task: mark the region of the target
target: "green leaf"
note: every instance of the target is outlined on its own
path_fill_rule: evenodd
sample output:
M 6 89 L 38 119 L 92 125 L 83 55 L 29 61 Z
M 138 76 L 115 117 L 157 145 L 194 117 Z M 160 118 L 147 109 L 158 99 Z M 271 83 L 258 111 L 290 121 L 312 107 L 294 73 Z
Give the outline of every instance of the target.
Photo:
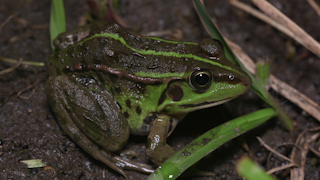
M 41 62 L 24 61 L 23 61 L 20 63 L 24 65 L 37 66 L 45 66 L 45 64 Z M 14 63 L 14 64 L 18 63 L 18 60 L 12 59 L 10 58 L 0 57 L 0 61 L 2 61 L 10 63 Z
M 276 115 L 276 111 L 271 108 L 267 108 L 234 119 L 212 129 L 208 131 L 193 141 L 175 154 L 163 164 L 153 173 L 148 177 L 148 180 L 176 179 L 179 176 L 187 169 L 205 156 L 225 143 L 242 134 L 258 126 Z
M 33 168 L 44 167 L 47 165 L 44 163 L 42 163 L 42 159 L 33 159 L 29 160 L 21 160 L 20 162 L 25 164 L 29 167 L 27 168 Z
M 57 36 L 59 34 L 66 31 L 66 26 L 65 15 L 64 11 L 63 0 L 52 0 L 51 5 L 50 24 L 50 35 L 52 50 L 54 50 L 54 47 L 52 43 L 53 41 Z
M 256 75 L 258 80 L 263 86 L 267 86 L 269 84 L 270 70 L 269 71 L 270 66 L 268 62 L 263 62 L 259 61 L 257 64 L 256 71 Z
M 257 165 L 251 160 L 247 157 L 244 157 L 238 162 L 236 168 L 240 175 L 247 180 L 275 180 L 274 178 L 267 174 L 265 172 L 262 168 Z

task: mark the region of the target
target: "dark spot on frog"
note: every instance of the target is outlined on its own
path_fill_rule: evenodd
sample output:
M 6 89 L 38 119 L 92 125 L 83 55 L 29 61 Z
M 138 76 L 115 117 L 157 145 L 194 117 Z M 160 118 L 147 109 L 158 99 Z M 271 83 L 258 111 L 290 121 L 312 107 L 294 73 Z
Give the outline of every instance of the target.
M 136 111 L 139 115 L 140 114 L 142 110 L 141 110 L 140 106 L 138 106 L 136 107 Z
M 174 86 L 170 86 L 167 91 L 169 97 L 174 101 L 180 101 L 182 99 L 184 94 L 183 95 L 183 90 L 178 86 L 176 85 L 172 85 Z
M 143 124 L 147 124 L 150 125 L 157 117 L 158 116 L 154 113 L 153 112 L 150 116 L 150 114 L 145 118 L 143 122 L 145 123 Z
M 131 108 L 131 102 L 128 98 L 125 102 L 127 107 L 130 108 Z
M 124 114 L 125 118 L 129 118 L 129 116 L 128 112 L 124 112 Z

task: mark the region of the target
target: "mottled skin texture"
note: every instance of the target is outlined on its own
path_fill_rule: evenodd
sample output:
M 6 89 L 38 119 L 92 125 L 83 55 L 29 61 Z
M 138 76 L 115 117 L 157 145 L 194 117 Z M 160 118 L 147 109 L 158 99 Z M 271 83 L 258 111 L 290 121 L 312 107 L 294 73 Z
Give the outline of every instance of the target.
M 55 41 L 56 46 L 59 46 L 59 50 L 47 59 L 47 67 L 50 77 L 47 82 L 47 92 L 49 101 L 56 115 L 60 125 L 68 135 L 90 154 L 124 175 L 122 170 L 113 164 L 120 160 L 111 156 L 105 152 L 120 150 L 125 144 L 130 134 L 148 135 L 147 153 L 158 166 L 174 152 L 166 143 L 166 138 L 172 131 L 177 123 L 186 113 L 199 109 L 220 104 L 241 94 L 247 90 L 251 84 L 250 78 L 241 70 L 225 59 L 223 50 L 217 42 L 211 39 L 205 39 L 199 44 L 167 41 L 156 38 L 143 38 L 128 32 L 116 24 L 99 25 L 84 26 L 70 33 L 60 35 Z M 156 137 L 161 137 L 161 143 L 156 143 Z M 166 154 L 162 153 L 165 149 L 170 153 Z

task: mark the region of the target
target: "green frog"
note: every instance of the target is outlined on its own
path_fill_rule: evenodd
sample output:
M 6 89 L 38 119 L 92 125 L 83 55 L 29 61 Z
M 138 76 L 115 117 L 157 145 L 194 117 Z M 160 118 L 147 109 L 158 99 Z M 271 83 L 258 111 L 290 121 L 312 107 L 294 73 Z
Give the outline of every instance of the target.
M 119 155 L 128 140 L 130 134 L 147 136 L 146 152 L 155 165 L 160 165 L 175 152 L 165 141 L 175 128 L 178 122 L 182 120 L 186 114 L 193 111 L 218 105 L 233 99 L 248 90 L 251 85 L 251 79 L 246 73 L 225 58 L 223 47 L 219 41 L 212 39 L 204 39 L 200 43 L 171 41 L 153 37 L 145 37 L 129 32 L 117 24 L 113 23 L 101 24 L 97 23 L 78 28 L 70 32 L 61 34 L 53 41 L 57 51 L 47 59 L 47 69 L 50 76 L 46 83 L 46 91 L 49 102 L 62 129 L 82 148 L 96 159 L 106 164 L 126 177 L 123 167 L 151 173 L 153 169 L 143 165 L 136 164 L 124 156 Z

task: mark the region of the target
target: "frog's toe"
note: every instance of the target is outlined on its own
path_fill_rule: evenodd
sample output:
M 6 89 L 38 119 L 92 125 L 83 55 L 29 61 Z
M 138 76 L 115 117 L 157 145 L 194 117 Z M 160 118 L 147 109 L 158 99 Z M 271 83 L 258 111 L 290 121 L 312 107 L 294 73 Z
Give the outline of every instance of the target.
M 155 169 L 155 167 L 151 165 L 141 163 L 137 163 L 132 161 L 119 156 L 114 156 L 113 159 L 115 164 L 119 167 L 123 169 L 131 170 L 140 172 L 144 173 L 149 174 L 153 173 Z

